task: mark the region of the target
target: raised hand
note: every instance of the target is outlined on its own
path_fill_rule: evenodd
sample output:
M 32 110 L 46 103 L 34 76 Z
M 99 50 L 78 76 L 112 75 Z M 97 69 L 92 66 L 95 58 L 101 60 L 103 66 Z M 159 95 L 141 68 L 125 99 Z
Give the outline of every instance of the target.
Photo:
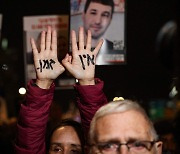
M 94 50 L 92 52 L 91 49 L 91 34 L 90 30 L 88 30 L 86 46 L 85 47 L 84 35 L 84 31 L 83 27 L 80 27 L 79 30 L 79 47 L 77 44 L 76 34 L 74 30 L 73 29 L 71 33 L 72 47 L 72 56 L 68 54 L 66 56 L 62 61 L 62 63 L 69 72 L 77 79 L 78 79 L 80 84 L 83 85 L 94 85 L 95 65 L 96 57 L 102 45 L 103 41 L 104 40 L 100 40 L 98 44 Z
M 47 32 L 43 31 L 42 30 L 41 36 L 40 47 L 39 52 L 33 38 L 31 38 L 31 45 L 34 57 L 34 62 L 36 73 L 37 78 L 36 80 L 36 84 L 40 87 L 45 89 L 49 88 L 53 81 L 54 80 L 61 74 L 63 73 L 65 69 L 64 68 L 59 62 L 57 56 L 57 35 L 56 31 L 51 29 L 49 26 Z

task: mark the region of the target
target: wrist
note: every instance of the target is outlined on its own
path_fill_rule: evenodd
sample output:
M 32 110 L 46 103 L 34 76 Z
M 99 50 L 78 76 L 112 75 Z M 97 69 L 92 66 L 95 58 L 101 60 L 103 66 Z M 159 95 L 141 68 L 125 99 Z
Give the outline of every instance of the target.
M 88 80 L 78 80 L 79 84 L 82 85 L 95 85 L 95 79 L 92 79 Z
M 36 85 L 41 88 L 44 89 L 49 89 L 53 82 L 53 80 L 42 80 L 36 79 Z

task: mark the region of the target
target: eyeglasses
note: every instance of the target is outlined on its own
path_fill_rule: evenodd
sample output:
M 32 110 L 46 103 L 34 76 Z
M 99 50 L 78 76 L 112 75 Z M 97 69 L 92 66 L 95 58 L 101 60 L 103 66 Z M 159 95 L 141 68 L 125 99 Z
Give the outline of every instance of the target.
M 145 154 L 151 150 L 153 146 L 157 141 L 130 141 L 126 143 L 121 143 L 114 141 L 116 142 L 108 142 L 100 143 L 92 145 L 93 146 L 95 146 L 98 150 L 99 152 L 97 153 L 106 154 L 115 154 L 119 151 L 121 146 L 125 145 L 127 148 L 129 152 L 129 153 L 136 154 Z

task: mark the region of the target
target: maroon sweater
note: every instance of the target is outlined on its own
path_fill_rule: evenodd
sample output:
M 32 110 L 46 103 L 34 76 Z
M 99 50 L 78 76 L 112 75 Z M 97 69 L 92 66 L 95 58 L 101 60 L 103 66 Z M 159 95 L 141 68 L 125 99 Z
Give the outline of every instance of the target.
M 15 148 L 15 154 L 45 154 L 46 152 L 45 139 L 46 127 L 50 110 L 50 107 L 53 100 L 55 86 L 53 83 L 49 89 L 42 89 L 36 86 L 33 86 L 33 79 L 28 84 L 27 90 L 26 101 L 21 106 L 18 120 L 17 129 L 17 134 Z M 100 79 L 96 79 L 96 85 L 81 86 L 77 84 L 73 86 L 77 92 L 77 104 L 80 112 L 83 129 L 87 138 L 88 133 L 91 121 L 96 111 L 102 106 L 108 102 L 103 92 L 103 87 L 104 83 Z

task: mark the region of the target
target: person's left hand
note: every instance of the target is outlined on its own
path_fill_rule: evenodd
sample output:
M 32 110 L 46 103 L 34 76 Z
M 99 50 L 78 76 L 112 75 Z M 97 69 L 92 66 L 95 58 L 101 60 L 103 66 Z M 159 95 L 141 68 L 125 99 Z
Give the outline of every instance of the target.
M 79 47 L 77 44 L 76 34 L 74 30 L 73 29 L 71 33 L 72 47 L 72 56 L 68 54 L 66 56 L 62 61 L 62 63 L 69 72 L 77 79 L 78 79 L 80 84 L 83 85 L 94 85 L 95 67 L 96 57 L 102 45 L 103 41 L 104 40 L 100 40 L 96 47 L 92 52 L 91 49 L 91 34 L 90 30 L 88 30 L 86 47 L 85 46 L 84 35 L 84 31 L 83 27 L 80 27 L 79 30 Z

